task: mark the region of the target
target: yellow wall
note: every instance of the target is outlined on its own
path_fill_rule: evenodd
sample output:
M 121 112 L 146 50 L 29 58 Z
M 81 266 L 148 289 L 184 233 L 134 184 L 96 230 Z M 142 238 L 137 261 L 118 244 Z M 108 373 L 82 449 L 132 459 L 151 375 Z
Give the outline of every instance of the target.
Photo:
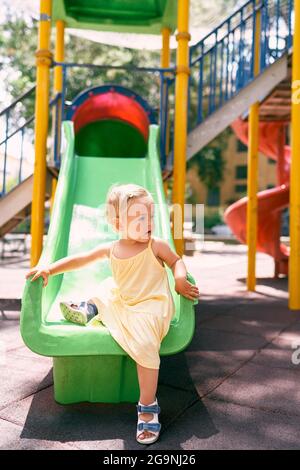
M 225 208 L 231 203 L 228 201 L 235 201 L 246 195 L 246 193 L 240 193 L 235 191 L 235 185 L 247 185 L 247 178 L 241 179 L 236 179 L 236 167 L 238 166 L 247 165 L 247 151 L 238 151 L 238 140 L 234 134 L 229 136 L 227 147 L 223 154 L 223 157 L 225 161 L 224 178 L 223 182 L 220 183 L 220 206 Z M 259 167 L 258 190 L 260 191 L 266 189 L 270 185 L 277 186 L 276 177 L 276 164 L 269 163 L 268 158 L 260 153 L 259 156 Z M 198 203 L 207 203 L 207 189 L 198 176 L 198 170 L 195 168 L 190 168 L 187 172 L 187 179 L 192 189 Z M 206 209 L 210 210 L 207 206 Z

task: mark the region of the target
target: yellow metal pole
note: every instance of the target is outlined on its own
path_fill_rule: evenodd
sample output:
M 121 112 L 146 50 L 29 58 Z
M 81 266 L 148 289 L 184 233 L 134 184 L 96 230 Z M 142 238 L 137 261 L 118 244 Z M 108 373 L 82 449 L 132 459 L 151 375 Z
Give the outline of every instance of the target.
M 300 309 L 300 184 L 299 180 L 300 168 L 300 156 L 299 152 L 300 146 L 300 102 L 299 98 L 300 82 L 300 0 L 295 0 L 295 24 L 293 42 L 292 69 L 292 95 L 291 118 L 291 156 L 290 179 L 290 242 L 289 273 L 288 279 L 289 287 L 289 308 L 293 310 Z
M 61 20 L 56 20 L 56 33 L 55 56 L 55 62 L 64 62 L 64 39 L 65 23 Z M 63 83 L 63 79 L 62 66 L 56 66 L 54 70 L 54 91 L 57 93 L 62 91 Z
M 251 291 L 255 291 L 256 281 L 256 258 L 257 236 L 257 193 L 258 187 L 257 183 L 258 177 L 258 154 L 259 132 L 259 101 L 250 106 L 248 130 L 248 164 L 247 187 L 247 194 L 248 198 L 247 207 L 247 231 L 248 261 L 247 288 Z M 259 74 L 260 66 L 260 41 L 261 19 L 261 13 L 259 9 L 256 13 L 256 25 L 254 51 L 254 74 L 255 76 Z
M 49 70 L 52 59 L 50 48 L 51 19 L 52 7 L 52 0 L 40 0 L 40 15 L 39 26 L 38 49 L 36 53 L 36 64 L 37 68 L 36 83 L 35 124 L 35 157 L 33 183 L 33 191 L 31 217 L 31 258 L 30 263 L 32 267 L 37 264 L 41 254 L 43 245 L 45 192 L 46 186 L 46 149 L 48 129 L 49 111 Z
M 171 32 L 169 28 L 165 27 L 163 28 L 162 29 L 162 40 L 161 63 L 161 67 L 164 68 L 168 68 L 170 65 L 170 34 Z M 165 149 L 165 153 L 168 158 L 169 150 L 169 114 L 167 109 L 168 116 L 167 114 L 167 121 Z M 167 180 L 165 180 L 163 184 L 164 186 L 165 195 L 167 196 L 167 192 L 168 186 Z
M 50 208 L 50 218 L 52 215 L 52 213 L 54 201 L 55 193 L 57 185 L 57 180 L 54 176 L 52 179 L 51 186 L 51 191 Z
M 177 218 L 173 217 L 173 225 L 172 229 L 176 250 L 179 256 L 183 256 L 184 250 L 183 228 L 184 218 L 185 187 L 186 177 L 186 159 L 187 137 L 188 103 L 188 92 L 189 64 L 189 48 L 188 43 L 190 39 L 190 35 L 188 31 L 189 19 L 189 0 L 178 0 L 177 27 L 178 31 L 176 38 L 178 42 L 175 93 L 175 115 L 174 138 L 174 148 L 173 191 L 172 198 L 173 206 L 178 206 L 181 210 L 180 222 L 176 221 Z M 177 208 L 174 209 L 173 214 L 177 214 Z
M 55 54 L 55 62 L 64 62 L 64 37 L 65 23 L 61 20 L 56 21 L 56 31 Z M 57 132 L 57 149 L 60 150 L 61 130 L 61 100 L 58 100 L 57 105 L 57 113 L 55 108 L 53 108 L 53 114 L 52 118 L 53 126 L 53 143 L 55 136 L 55 132 Z M 63 77 L 62 66 L 56 66 L 54 69 L 54 96 L 62 92 L 63 82 Z M 51 196 L 50 207 L 50 215 L 52 212 L 57 182 L 56 178 L 53 178 L 52 181 Z
M 170 34 L 171 32 L 169 28 L 165 27 L 163 28 L 162 29 L 162 42 L 161 61 L 161 67 L 166 68 L 170 67 Z

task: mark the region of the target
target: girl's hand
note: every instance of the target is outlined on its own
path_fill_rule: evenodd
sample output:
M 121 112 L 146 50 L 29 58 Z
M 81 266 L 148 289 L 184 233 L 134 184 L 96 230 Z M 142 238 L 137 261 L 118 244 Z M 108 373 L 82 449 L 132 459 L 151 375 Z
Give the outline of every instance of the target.
M 177 278 L 175 281 L 175 290 L 177 293 L 182 295 L 186 297 L 191 300 L 194 300 L 199 298 L 200 296 L 198 287 L 191 283 L 185 278 Z
M 43 283 L 43 287 L 45 287 L 48 283 L 48 278 L 51 273 L 50 272 L 49 268 L 40 267 L 36 266 L 36 267 L 31 268 L 29 272 L 27 273 L 25 277 L 28 278 L 33 274 L 35 274 L 34 275 L 31 280 L 31 282 L 35 280 L 39 277 L 43 277 L 44 282 Z

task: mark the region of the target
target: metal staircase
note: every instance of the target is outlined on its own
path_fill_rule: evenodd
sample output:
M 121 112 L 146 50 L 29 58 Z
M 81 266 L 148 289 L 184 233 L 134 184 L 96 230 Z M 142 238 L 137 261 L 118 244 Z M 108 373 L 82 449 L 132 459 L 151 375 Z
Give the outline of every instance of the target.
M 250 0 L 231 15 L 209 34 L 190 49 L 190 67 L 191 71 L 189 89 L 189 130 L 187 156 L 187 161 L 212 140 L 239 116 L 246 118 L 250 105 L 257 101 L 260 101 L 260 117 L 262 121 L 274 120 L 289 117 L 291 94 L 291 76 L 290 61 L 293 31 L 292 26 L 293 0 Z M 254 74 L 254 40 L 256 32 L 256 17 L 259 10 L 261 14 L 260 39 L 260 73 L 256 78 Z M 194 109 L 190 104 L 195 102 Z
M 0 238 L 12 230 L 19 224 L 31 215 L 31 208 L 33 185 L 33 173 L 28 176 L 24 175 L 24 156 L 26 149 L 24 144 L 25 136 L 33 134 L 31 125 L 34 121 L 34 115 L 25 121 L 20 116 L 20 110 L 26 106 L 28 98 L 32 96 L 35 92 L 35 85 L 11 103 L 10 105 L 0 112 L 0 118 L 5 122 L 4 137 L 0 142 L 0 152 L 3 162 L 1 162 L 0 197 Z M 46 188 L 45 203 L 51 196 L 51 192 L 52 178 L 58 178 L 59 166 L 56 162 L 47 164 Z M 8 185 L 8 175 L 10 174 L 9 153 L 11 147 L 15 159 L 18 161 L 18 178 L 13 183 Z M 14 146 L 14 139 L 18 134 L 20 137 L 20 146 Z M 50 106 L 55 108 L 58 99 L 51 100 Z
M 32 192 L 33 188 L 33 175 L 31 175 L 22 181 L 4 196 L 0 198 L 0 237 L 3 237 L 7 233 L 11 231 L 21 222 L 31 215 Z M 58 172 L 55 168 L 47 167 L 46 188 L 45 202 L 51 197 L 52 179 L 57 178 Z

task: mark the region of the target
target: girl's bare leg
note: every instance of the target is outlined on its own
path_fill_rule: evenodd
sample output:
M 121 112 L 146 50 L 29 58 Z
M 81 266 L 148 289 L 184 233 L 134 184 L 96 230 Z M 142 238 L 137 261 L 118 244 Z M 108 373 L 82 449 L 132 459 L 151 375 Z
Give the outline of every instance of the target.
M 143 367 L 137 364 L 137 368 L 138 378 L 140 390 L 140 402 L 144 405 L 148 405 L 154 402 L 156 398 L 156 394 L 157 388 L 158 383 L 159 369 L 151 369 Z M 141 413 L 140 418 L 145 421 L 150 421 L 153 417 L 153 413 Z M 144 439 L 150 437 L 154 434 L 148 431 L 144 431 L 140 434 L 139 438 Z

